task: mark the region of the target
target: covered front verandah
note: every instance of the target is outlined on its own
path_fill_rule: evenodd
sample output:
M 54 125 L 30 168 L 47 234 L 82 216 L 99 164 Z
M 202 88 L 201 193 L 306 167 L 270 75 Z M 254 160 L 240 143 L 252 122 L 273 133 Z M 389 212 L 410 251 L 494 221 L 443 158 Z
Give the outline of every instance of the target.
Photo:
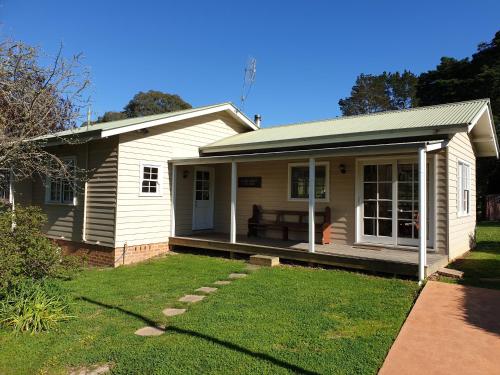
M 427 198 L 428 191 L 436 186 L 434 155 L 445 147 L 445 141 L 419 141 L 413 142 L 260 153 L 256 154 L 213 156 L 173 160 L 171 166 L 172 204 L 172 223 L 170 245 L 175 246 L 185 246 L 247 254 L 262 254 L 278 256 L 282 258 L 336 266 L 405 275 L 417 276 L 421 280 L 447 263 L 447 255 L 436 247 L 436 204 Z M 389 221 L 384 218 L 363 219 L 365 203 L 359 193 L 359 168 L 363 160 L 381 160 L 386 166 L 391 165 L 387 160 L 413 160 L 414 170 L 420 182 L 414 185 L 414 210 L 419 213 L 412 219 L 418 231 L 407 243 L 393 240 L 403 219 Z M 305 238 L 299 236 L 285 240 L 280 236 L 266 235 L 247 237 L 247 223 L 251 215 L 251 206 L 257 203 L 263 204 L 267 208 L 297 210 L 303 211 L 305 218 L 299 218 L 305 228 Z M 316 191 L 305 199 L 293 199 L 286 181 L 290 179 L 290 165 L 299 165 L 306 174 L 307 191 Z M 317 230 L 318 214 L 328 208 L 332 210 L 331 241 L 323 244 Z M 392 236 L 370 237 L 362 227 L 370 222 L 388 223 Z M 246 190 L 237 177 L 261 177 L 260 185 Z M 323 197 L 318 191 L 316 173 L 321 173 L 320 165 L 326 165 L 322 178 L 329 181 L 323 188 Z M 401 211 L 395 198 L 382 203 L 389 207 L 387 213 Z M 206 203 L 202 198 L 206 196 L 216 200 L 214 208 L 203 208 Z M 208 212 L 208 222 L 201 213 Z M 377 224 L 377 232 L 382 226 Z

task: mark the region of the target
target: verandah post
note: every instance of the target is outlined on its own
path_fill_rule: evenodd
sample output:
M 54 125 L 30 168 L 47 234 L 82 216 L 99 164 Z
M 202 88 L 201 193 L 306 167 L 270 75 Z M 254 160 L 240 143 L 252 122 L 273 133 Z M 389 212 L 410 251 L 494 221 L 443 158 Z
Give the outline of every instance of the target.
M 173 238 L 175 235 L 175 217 L 176 195 L 176 181 L 177 169 L 176 165 L 172 163 L 171 166 L 172 169 L 171 174 L 171 234 L 170 234 Z
M 230 217 L 231 215 L 230 228 L 230 243 L 236 243 L 236 210 L 237 188 L 237 164 L 234 160 L 231 163 L 231 210 Z
M 308 219 L 309 225 L 309 246 L 308 248 L 311 253 L 315 252 L 315 158 L 309 158 L 309 189 L 308 187 L 309 195 L 309 221 Z
M 427 233 L 427 172 L 426 149 L 425 147 L 419 149 L 419 210 L 419 251 L 418 274 L 419 283 L 421 284 L 425 278 L 426 255 Z

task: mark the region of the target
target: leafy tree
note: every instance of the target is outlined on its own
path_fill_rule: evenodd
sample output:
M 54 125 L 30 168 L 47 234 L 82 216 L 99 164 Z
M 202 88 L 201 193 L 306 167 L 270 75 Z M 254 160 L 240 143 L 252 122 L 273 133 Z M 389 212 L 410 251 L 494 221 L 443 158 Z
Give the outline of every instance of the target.
M 99 117 L 95 123 L 106 122 L 124 119 L 164 113 L 193 108 L 190 104 L 184 101 L 180 96 L 159 91 L 151 90 L 147 92 L 139 92 L 131 99 L 122 112 L 118 112 L 110 111 Z
M 127 117 L 127 116 L 124 112 L 108 111 L 109 112 L 105 112 L 103 116 L 99 116 L 96 122 L 98 123 L 103 122 L 107 122 L 120 120 L 128 118 Z
M 490 98 L 493 115 L 497 130 L 497 134 L 500 133 L 500 31 L 495 34 L 491 42 L 479 44 L 477 51 L 471 58 L 457 59 L 443 56 L 439 65 L 433 70 L 420 74 L 417 90 L 417 96 L 420 105 L 430 105 L 483 98 Z M 494 193 L 500 193 L 500 164 L 496 159 L 478 159 L 477 184 L 479 196 Z
M 351 91 L 351 96 L 343 99 L 339 100 L 339 105 L 343 115 L 354 115 L 379 112 L 383 111 L 409 108 L 414 104 L 416 91 L 417 77 L 412 73 L 406 70 L 402 73 L 398 72 L 393 73 L 389 72 L 384 72 L 380 75 L 362 74 L 357 77 L 356 82 Z
M 193 108 L 190 104 L 186 102 L 178 95 L 165 93 L 158 91 L 151 90 L 147 92 L 140 92 L 134 96 L 132 100 L 125 106 L 124 111 L 129 118 L 170 112 Z

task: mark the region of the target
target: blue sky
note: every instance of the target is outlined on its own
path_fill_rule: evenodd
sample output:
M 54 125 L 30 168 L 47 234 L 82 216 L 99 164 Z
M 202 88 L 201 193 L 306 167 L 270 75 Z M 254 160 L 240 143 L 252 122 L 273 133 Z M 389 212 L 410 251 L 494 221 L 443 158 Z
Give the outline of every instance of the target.
M 107 110 L 121 110 L 136 92 L 154 89 L 178 94 L 195 106 L 231 101 L 238 105 L 245 63 L 250 55 L 257 59 L 257 79 L 245 107 L 245 112 L 251 117 L 256 113 L 262 113 L 264 126 L 334 117 L 339 115 L 338 99 L 348 96 L 357 74 L 408 69 L 416 73 L 434 68 L 442 56 L 464 57 L 472 54 L 480 41 L 490 41 L 500 25 L 500 1 L 382 1 L 205 1 L 40 1 L 0 0 L 0 31 L 2 35 L 40 46 L 49 53 L 54 53 L 62 41 L 67 55 L 82 52 L 85 56 L 85 64 L 91 69 L 92 83 L 90 91 L 95 116 Z

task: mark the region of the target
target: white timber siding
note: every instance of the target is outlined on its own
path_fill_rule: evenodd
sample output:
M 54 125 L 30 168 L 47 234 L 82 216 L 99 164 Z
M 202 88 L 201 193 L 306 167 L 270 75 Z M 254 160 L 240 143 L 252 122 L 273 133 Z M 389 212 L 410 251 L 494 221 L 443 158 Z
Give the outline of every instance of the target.
M 447 161 L 448 163 L 448 180 L 449 184 L 448 193 L 448 207 L 449 211 L 448 220 L 448 235 L 449 257 L 450 260 L 458 257 L 470 250 L 474 242 L 476 221 L 476 159 L 473 147 L 468 134 L 464 132 L 454 134 L 448 145 Z M 470 214 L 466 216 L 459 216 L 458 211 L 458 160 L 469 163 L 471 173 Z
M 429 219 L 432 215 L 436 215 L 435 226 L 436 226 L 435 241 L 435 245 L 437 253 L 446 254 L 448 248 L 447 221 L 448 214 L 447 177 L 447 153 L 445 149 L 435 154 L 428 154 L 428 160 L 434 156 L 435 164 L 434 168 L 435 172 L 435 212 L 429 212 L 428 215 Z M 433 198 L 428 195 L 428 199 Z
M 170 235 L 170 228 L 171 200 L 169 160 L 174 157 L 199 157 L 199 147 L 206 145 L 223 138 L 245 131 L 246 129 L 229 116 L 222 113 L 218 113 L 156 127 L 148 129 L 148 133 L 133 132 L 120 135 L 118 158 L 118 188 L 116 222 L 115 246 L 120 247 L 126 244 L 130 246 L 144 244 L 167 242 Z M 161 196 L 140 196 L 140 163 L 148 163 L 160 165 L 163 169 L 162 192 Z M 192 210 L 193 178 L 192 167 L 188 177 L 184 178 L 181 166 L 177 175 L 178 184 L 177 193 L 178 202 L 184 199 L 188 199 L 190 203 L 178 204 L 177 210 Z M 181 224 L 176 223 L 180 234 L 183 229 Z M 185 225 L 191 225 L 191 221 Z
M 85 240 L 91 243 L 97 243 L 104 246 L 114 247 L 115 218 L 117 189 L 118 137 L 115 136 L 109 139 L 101 140 L 89 143 L 88 164 L 88 174 L 86 200 L 86 211 Z

